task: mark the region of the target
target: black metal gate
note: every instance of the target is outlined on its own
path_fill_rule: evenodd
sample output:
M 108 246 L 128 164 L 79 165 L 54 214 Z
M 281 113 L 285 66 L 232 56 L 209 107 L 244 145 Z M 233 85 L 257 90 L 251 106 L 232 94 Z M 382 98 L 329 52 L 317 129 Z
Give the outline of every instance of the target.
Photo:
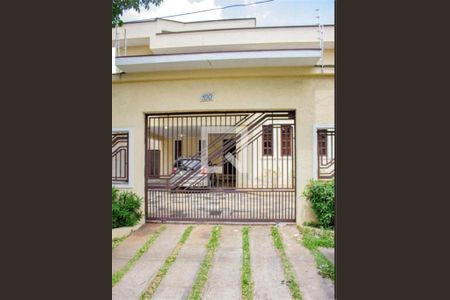
M 295 221 L 296 204 L 295 181 L 296 176 L 295 123 L 295 113 L 291 111 L 259 111 L 251 112 L 205 113 L 152 114 L 146 116 L 146 158 L 145 177 L 146 195 L 145 208 L 147 221 L 158 220 L 250 222 Z

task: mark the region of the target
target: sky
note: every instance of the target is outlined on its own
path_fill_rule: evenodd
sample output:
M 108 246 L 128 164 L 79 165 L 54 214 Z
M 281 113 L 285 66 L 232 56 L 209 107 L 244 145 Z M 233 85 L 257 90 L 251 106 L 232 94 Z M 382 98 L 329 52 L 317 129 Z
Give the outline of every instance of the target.
M 170 19 L 183 22 L 237 18 L 256 18 L 256 26 L 262 26 L 310 25 L 317 23 L 317 14 L 316 9 L 320 9 L 321 21 L 322 24 L 334 24 L 334 6 L 335 2 L 332 0 L 272 0 L 274 1 L 265 3 L 243 7 L 236 7 L 225 9 L 170 18 Z M 250 4 L 256 2 L 265 1 L 263 0 L 163 0 L 163 2 L 159 7 L 151 6 L 149 10 L 142 9 L 140 13 L 133 11 L 126 11 L 122 17 L 123 21 L 132 21 L 162 17 L 201 10 L 212 9 L 237 4 Z

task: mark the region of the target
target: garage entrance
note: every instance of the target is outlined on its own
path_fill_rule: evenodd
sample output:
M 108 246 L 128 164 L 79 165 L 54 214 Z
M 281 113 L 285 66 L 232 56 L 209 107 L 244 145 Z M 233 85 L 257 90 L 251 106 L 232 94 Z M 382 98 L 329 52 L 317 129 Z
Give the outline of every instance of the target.
M 291 111 L 256 111 L 252 112 L 152 114 L 146 116 L 145 151 L 146 158 L 145 175 L 146 197 L 145 201 L 146 221 L 164 221 L 177 220 L 181 221 L 250 222 L 294 222 L 296 209 L 295 184 L 296 173 L 295 162 L 295 113 Z

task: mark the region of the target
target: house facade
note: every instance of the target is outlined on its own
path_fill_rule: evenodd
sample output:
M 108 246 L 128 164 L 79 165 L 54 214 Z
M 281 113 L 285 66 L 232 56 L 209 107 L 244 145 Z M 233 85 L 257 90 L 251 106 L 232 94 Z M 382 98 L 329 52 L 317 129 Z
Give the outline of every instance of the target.
M 130 22 L 120 28 L 112 30 L 113 65 L 112 84 L 112 183 L 120 189 L 131 190 L 144 198 L 145 221 L 284 222 L 296 222 L 300 224 L 314 219 L 310 206 L 302 194 L 309 180 L 318 178 L 326 180 L 334 177 L 334 26 L 305 26 L 257 27 L 255 19 L 234 19 L 184 23 L 162 19 L 148 21 Z

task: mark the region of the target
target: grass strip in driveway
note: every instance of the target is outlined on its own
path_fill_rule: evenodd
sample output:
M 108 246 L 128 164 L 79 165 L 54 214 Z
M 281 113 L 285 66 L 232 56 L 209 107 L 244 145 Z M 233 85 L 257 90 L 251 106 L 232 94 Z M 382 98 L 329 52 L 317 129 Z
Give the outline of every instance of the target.
M 219 245 L 220 241 L 221 226 L 215 226 L 212 231 L 211 236 L 206 247 L 208 250 L 200 266 L 200 269 L 195 280 L 191 293 L 188 300 L 199 300 L 202 298 L 201 295 L 203 288 L 208 278 L 208 273 L 211 267 L 215 252 Z
M 241 283 L 242 295 L 242 300 L 248 300 L 253 299 L 253 283 L 252 279 L 250 250 L 249 235 L 250 228 L 251 227 L 247 226 L 242 229 L 243 245 L 242 243 L 243 250 L 242 273 Z
M 316 265 L 321 275 L 330 279 L 334 282 L 335 280 L 335 271 L 334 264 L 327 259 L 324 254 L 320 252 L 319 247 L 334 248 L 334 241 L 333 236 L 331 231 L 323 230 L 313 229 L 303 226 L 297 226 L 298 230 L 302 233 L 302 243 L 313 255 L 315 259 Z
M 115 272 L 112 276 L 112 286 L 113 286 L 119 282 L 122 278 L 131 268 L 150 247 L 156 240 L 159 236 L 162 231 L 165 230 L 166 226 L 165 225 L 161 225 L 149 238 L 144 244 L 127 263 L 126 265 L 122 267 L 119 271 Z
M 187 227 L 174 249 L 170 255 L 165 261 L 163 265 L 155 276 L 152 280 L 147 289 L 140 297 L 141 300 L 147 299 L 151 299 L 153 295 L 156 291 L 162 280 L 168 271 L 171 266 L 175 261 L 177 257 L 179 252 L 189 237 L 194 227 L 195 226 L 191 226 Z
M 112 250 L 114 250 L 121 242 L 127 238 L 127 236 L 122 236 L 124 237 L 117 238 L 113 238 L 112 241 Z
M 277 249 L 281 259 L 284 271 L 288 286 L 291 292 L 293 299 L 297 299 L 301 300 L 302 298 L 293 267 L 291 263 L 287 257 L 285 252 L 284 247 L 281 236 L 277 228 L 275 226 L 271 228 L 271 232 L 275 248 Z

